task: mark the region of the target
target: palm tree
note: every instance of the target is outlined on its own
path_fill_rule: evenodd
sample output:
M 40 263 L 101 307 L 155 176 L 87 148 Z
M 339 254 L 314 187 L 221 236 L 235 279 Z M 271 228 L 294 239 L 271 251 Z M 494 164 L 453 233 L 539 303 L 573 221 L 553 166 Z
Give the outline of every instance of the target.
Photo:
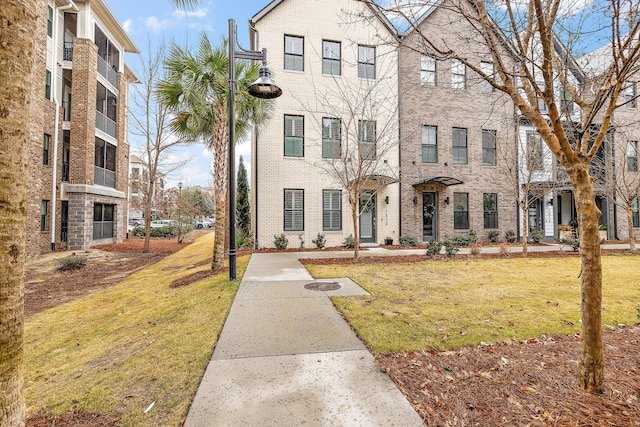
M 172 43 L 166 63 L 168 78 L 159 83 L 159 94 L 162 100 L 176 115 L 172 123 L 173 130 L 186 139 L 196 142 L 204 142 L 214 153 L 214 175 L 216 219 L 212 269 L 222 268 L 224 260 L 227 190 L 227 157 L 228 131 L 227 105 L 229 90 L 227 40 L 223 38 L 220 46 L 213 48 L 206 34 L 202 33 L 195 52 L 191 52 Z M 246 136 L 252 123 L 258 124 L 267 119 L 269 102 L 252 97 L 248 92 L 248 86 L 258 78 L 259 65 L 245 61 L 238 61 L 236 66 L 235 129 L 236 141 Z

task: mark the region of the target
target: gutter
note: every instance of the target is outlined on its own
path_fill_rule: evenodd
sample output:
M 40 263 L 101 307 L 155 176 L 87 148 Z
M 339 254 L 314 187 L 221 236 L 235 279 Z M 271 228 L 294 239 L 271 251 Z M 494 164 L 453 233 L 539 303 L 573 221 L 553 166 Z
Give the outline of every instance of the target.
M 52 90 L 55 107 L 55 116 L 53 144 L 52 184 L 51 211 L 51 223 L 50 227 L 51 231 L 50 239 L 51 247 L 51 251 L 55 251 L 56 233 L 57 174 L 58 145 L 59 141 L 60 111 L 60 102 L 57 85 L 58 77 L 58 45 L 58 23 L 59 21 L 58 12 L 72 9 L 77 13 L 79 9 L 72 0 L 67 0 L 67 5 L 55 8 L 53 24 L 53 66 L 55 67 L 52 82 Z

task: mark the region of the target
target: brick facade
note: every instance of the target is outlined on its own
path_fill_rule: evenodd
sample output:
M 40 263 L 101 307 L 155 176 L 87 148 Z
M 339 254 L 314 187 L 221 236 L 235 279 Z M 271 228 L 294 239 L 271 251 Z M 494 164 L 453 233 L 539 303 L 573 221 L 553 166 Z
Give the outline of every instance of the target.
M 32 97 L 33 115 L 30 133 L 32 142 L 29 154 L 29 170 L 27 220 L 27 255 L 32 256 L 53 250 L 65 249 L 85 249 L 97 243 L 121 241 L 126 234 L 128 165 L 129 148 L 126 133 L 128 81 L 124 73 L 118 73 L 118 86 L 110 89 L 118 99 L 116 136 L 108 141 L 116 147 L 115 189 L 95 184 L 94 176 L 96 125 L 96 99 L 97 83 L 101 78 L 98 74 L 98 49 L 93 40 L 93 28 L 65 28 L 64 14 L 54 9 L 54 35 L 47 37 L 47 2 L 39 2 L 38 22 L 34 29 L 36 36 L 36 74 L 43 77 L 33 85 Z M 91 8 L 88 3 L 78 4 L 79 11 L 67 9 L 65 13 L 78 13 L 80 21 L 97 22 L 119 51 L 122 59 L 125 51 L 138 52 L 111 14 L 100 15 L 102 8 Z M 114 206 L 113 237 L 97 241 L 93 239 L 93 215 L 95 202 Z M 62 100 L 63 72 L 70 83 L 70 120 L 66 122 Z M 65 131 L 69 131 L 69 181 L 63 181 L 63 136 Z M 63 58 L 62 42 L 65 31 L 75 33 L 72 58 Z M 42 200 L 47 200 L 49 204 L 45 231 L 40 231 Z M 45 98 L 45 75 L 47 68 L 52 74 L 52 91 L 50 100 Z M 43 134 L 50 135 L 48 165 L 43 159 Z M 59 125 L 56 133 L 56 101 L 60 102 L 58 111 Z M 68 208 L 68 218 L 63 218 L 63 204 Z M 64 233 L 63 220 L 67 229 Z

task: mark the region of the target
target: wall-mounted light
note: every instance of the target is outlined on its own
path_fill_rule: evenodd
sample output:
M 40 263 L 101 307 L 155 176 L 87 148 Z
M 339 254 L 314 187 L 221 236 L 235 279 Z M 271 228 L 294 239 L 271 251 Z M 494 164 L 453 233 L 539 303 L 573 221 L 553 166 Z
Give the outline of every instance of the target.
M 448 205 L 450 202 L 450 200 L 448 196 L 446 198 L 445 196 L 444 203 Z
M 549 199 L 548 204 L 549 206 L 553 206 L 554 204 L 554 203 L 553 199 Z
M 387 205 L 389 204 L 389 196 L 386 196 L 384 200 Z
M 417 196 L 414 196 L 412 200 L 413 202 L 413 204 L 417 204 L 418 198 L 417 200 Z

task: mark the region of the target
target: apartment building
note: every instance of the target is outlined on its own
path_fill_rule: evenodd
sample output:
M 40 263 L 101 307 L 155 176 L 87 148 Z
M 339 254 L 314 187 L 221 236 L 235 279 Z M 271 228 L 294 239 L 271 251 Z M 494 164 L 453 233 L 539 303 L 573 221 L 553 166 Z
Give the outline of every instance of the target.
M 128 209 L 128 219 L 142 220 L 144 217 L 144 205 L 146 198 L 146 190 L 149 178 L 149 173 L 147 165 L 138 155 L 130 154 L 129 159 L 129 186 Z M 152 219 L 156 214 L 157 210 L 163 206 L 165 182 L 163 174 L 158 174 L 154 183 L 154 192 L 151 207 L 151 213 Z
M 137 80 L 124 61 L 124 52 L 139 53 L 136 47 L 102 0 L 60 0 L 40 3 L 39 18 L 34 28 L 37 54 L 37 65 L 42 81 L 34 83 L 31 97 L 34 113 L 30 134 L 32 142 L 29 164 L 29 177 L 27 217 L 27 254 L 31 256 L 61 248 L 82 249 L 100 243 L 121 241 L 126 232 L 129 147 L 127 141 L 127 100 L 128 84 Z
M 468 21 L 459 19 L 459 14 L 449 9 L 434 5 L 426 10 L 411 30 L 402 34 L 399 56 L 401 158 L 401 231 L 403 235 L 414 236 L 420 241 L 441 240 L 456 234 L 466 234 L 473 230 L 481 240 L 486 240 L 489 232 L 516 231 L 517 223 L 516 197 L 507 177 L 507 166 L 516 160 L 514 108 L 509 97 L 496 90 L 463 64 L 455 59 L 438 60 L 422 54 L 425 36 L 439 45 L 454 49 L 489 75 L 493 74 L 495 68 L 488 47 L 481 43 L 470 43 L 468 35 L 473 32 Z
M 350 201 L 357 200 L 359 234 L 363 243 L 380 243 L 387 237 L 399 238 L 400 233 L 399 202 L 399 154 L 397 57 L 394 30 L 386 18 L 367 6 L 354 0 L 337 0 L 318 3 L 305 0 L 273 0 L 250 19 L 253 49 L 267 48 L 272 78 L 283 89 L 283 96 L 274 101 L 271 120 L 254 134 L 252 149 L 252 195 L 254 238 L 257 247 L 274 247 L 274 235 L 285 234 L 291 246 L 311 247 L 318 233 L 324 234 L 328 246 L 341 245 L 346 237 L 355 234 Z M 350 194 L 349 188 L 358 188 L 357 194 Z

